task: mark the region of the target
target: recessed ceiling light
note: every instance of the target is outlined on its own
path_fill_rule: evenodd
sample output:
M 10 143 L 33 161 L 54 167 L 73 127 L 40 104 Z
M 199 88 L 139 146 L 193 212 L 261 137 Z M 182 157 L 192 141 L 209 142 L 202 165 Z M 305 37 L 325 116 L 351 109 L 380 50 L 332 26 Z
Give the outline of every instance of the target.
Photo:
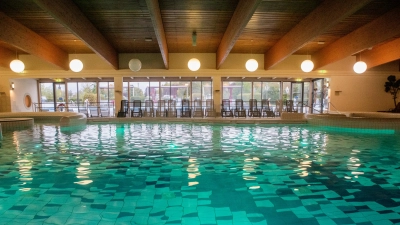
M 145 38 L 146 43 L 147 42 L 151 42 L 152 40 L 152 38 Z

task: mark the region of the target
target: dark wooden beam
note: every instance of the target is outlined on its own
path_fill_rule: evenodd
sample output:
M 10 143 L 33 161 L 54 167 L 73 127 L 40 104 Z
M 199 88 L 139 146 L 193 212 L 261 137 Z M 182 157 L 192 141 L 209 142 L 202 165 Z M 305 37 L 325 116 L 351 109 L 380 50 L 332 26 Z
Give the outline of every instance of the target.
M 115 69 L 118 69 L 118 55 L 115 49 L 97 29 L 86 17 L 80 10 L 73 2 L 72 0 L 34 0 L 34 2 L 51 15 L 55 19 L 72 32 L 76 36 L 81 40 L 99 56 L 102 58 Z
M 320 50 L 312 55 L 312 59 L 315 65 L 314 70 L 344 58 L 388 40 L 400 34 L 400 23 L 398 22 L 400 19 L 400 7 L 397 7 L 373 21 L 357 29 Z
M 226 59 L 237 40 L 244 29 L 253 15 L 262 0 L 240 0 L 231 19 L 219 45 L 216 56 L 216 67 L 218 70 Z
M 146 2 L 152 22 L 159 46 L 164 63 L 166 69 L 169 69 L 169 57 L 168 48 L 165 35 L 160 9 L 159 5 L 158 0 L 146 0 Z
M 16 59 L 16 52 L 14 52 L 6 48 L 0 47 L 0 65 L 1 67 L 10 68 L 10 62 L 15 59 Z
M 361 54 L 361 60 L 365 62 L 366 63 L 368 68 L 370 68 L 384 64 L 390 62 L 400 59 L 400 38 L 391 41 L 373 48 L 373 49 L 367 51 L 363 51 Z
M 4 14 L 5 13 L 0 12 L 0 40 L 14 46 L 19 49 L 23 50 L 23 51 L 36 56 L 65 70 L 69 70 L 68 61 L 68 54 L 45 39 L 39 35 L 23 25 Z
M 271 68 L 292 54 L 303 46 L 341 21 L 345 18 L 352 14 L 368 3 L 373 0 L 349 0 L 347 1 L 324 1 L 313 11 L 302 20 L 285 35 L 271 48 L 264 54 L 264 69 L 266 70 Z

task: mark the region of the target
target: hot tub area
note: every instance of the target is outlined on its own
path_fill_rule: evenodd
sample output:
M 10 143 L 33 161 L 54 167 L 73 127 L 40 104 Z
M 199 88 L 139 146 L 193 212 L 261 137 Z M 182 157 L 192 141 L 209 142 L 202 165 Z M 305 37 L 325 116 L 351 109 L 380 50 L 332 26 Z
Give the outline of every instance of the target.
M 18 129 L 22 126 L 23 121 L 30 121 L 34 122 L 51 123 L 55 123 L 60 125 L 64 127 L 80 125 L 85 125 L 87 121 L 87 116 L 81 113 L 69 112 L 16 112 L 12 113 L 0 113 L 0 120 L 8 121 L 6 126 L 9 129 L 13 128 Z M 2 130 L 5 130 L 4 125 Z M 11 121 L 16 121 L 12 123 Z

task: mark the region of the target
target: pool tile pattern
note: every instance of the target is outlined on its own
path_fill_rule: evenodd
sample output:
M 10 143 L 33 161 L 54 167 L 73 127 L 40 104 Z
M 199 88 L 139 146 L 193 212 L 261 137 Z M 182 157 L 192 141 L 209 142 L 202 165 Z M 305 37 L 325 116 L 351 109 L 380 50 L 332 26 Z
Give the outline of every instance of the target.
M 0 158 L 0 225 L 18 224 L 136 224 L 241 225 L 290 224 L 307 225 L 346 224 L 367 225 L 400 223 L 400 192 L 399 139 L 397 135 L 378 135 L 324 131 L 306 126 L 273 126 L 166 124 L 103 124 L 99 125 L 89 125 L 83 130 L 64 129 L 49 125 L 35 125 L 33 129 L 5 133 L 2 142 Z

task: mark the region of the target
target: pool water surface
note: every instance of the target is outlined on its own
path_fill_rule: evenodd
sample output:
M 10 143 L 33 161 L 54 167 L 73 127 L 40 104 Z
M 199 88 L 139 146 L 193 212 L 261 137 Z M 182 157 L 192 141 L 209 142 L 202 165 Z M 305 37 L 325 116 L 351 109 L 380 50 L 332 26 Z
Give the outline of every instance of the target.
M 302 224 L 306 225 L 321 224 L 400 224 L 400 139 L 398 134 L 376 134 L 322 130 L 305 125 L 296 126 L 272 125 L 231 125 L 133 123 L 129 124 L 101 124 L 89 125 L 80 130 L 70 130 L 53 125 L 36 124 L 32 129 L 3 133 L 0 151 L 0 224 L 94 224 L 99 225 L 118 224 L 185 224 L 189 225 L 206 224 L 228 225 Z

